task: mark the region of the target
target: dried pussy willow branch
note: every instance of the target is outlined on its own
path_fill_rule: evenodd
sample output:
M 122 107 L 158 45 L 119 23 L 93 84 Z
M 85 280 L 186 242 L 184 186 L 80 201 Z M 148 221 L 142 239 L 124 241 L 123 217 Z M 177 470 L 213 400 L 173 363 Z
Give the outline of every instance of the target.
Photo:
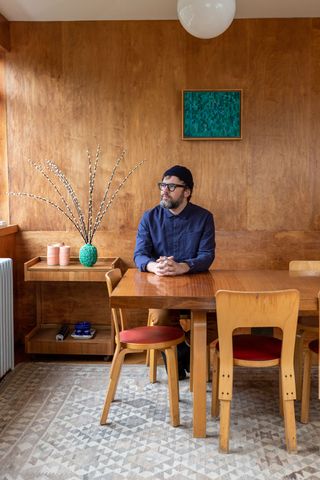
M 100 145 L 98 145 L 96 152 L 95 162 L 92 170 L 92 167 L 91 156 L 89 151 L 87 151 L 88 160 L 89 174 L 89 179 L 88 212 L 88 222 L 87 224 L 88 238 L 91 244 L 90 238 L 91 240 L 92 238 L 92 228 L 93 206 L 93 197 L 95 181 L 98 162 L 99 162 L 100 154 L 101 152 Z
M 78 231 L 80 231 L 80 227 L 75 217 L 74 216 L 70 206 L 58 188 L 46 172 L 41 164 L 38 164 L 29 159 L 28 162 L 38 171 L 39 171 L 55 190 L 63 203 L 71 218 Z
M 74 191 L 73 187 L 60 168 L 52 161 L 48 160 L 46 163 L 50 169 L 62 184 L 65 188 L 69 194 L 77 212 L 79 219 L 80 227 L 82 234 L 82 236 L 85 240 L 87 244 L 88 241 L 88 234 L 86 226 L 83 212 L 81 208 L 80 203 L 77 196 Z
M 99 218 L 98 220 L 96 217 L 95 225 L 92 234 L 92 238 L 95 233 L 99 227 L 104 216 L 107 212 L 108 209 L 117 195 L 124 185 L 128 179 L 133 173 L 136 169 L 144 163 L 144 161 L 142 161 L 139 163 L 132 169 L 129 172 L 121 182 L 119 186 L 112 195 L 110 199 L 106 205 L 105 204 L 105 198 L 101 201 L 99 212 L 101 211 Z
M 58 205 L 52 201 L 44 197 L 30 193 L 20 192 L 8 192 L 9 195 L 14 196 L 22 196 L 35 199 L 43 202 L 55 208 L 63 214 L 75 227 L 79 232 L 82 238 L 83 238 L 85 242 L 86 240 L 83 236 L 81 231 L 78 227 L 78 226 L 74 221 L 71 216 Z
M 61 212 L 74 226 L 86 243 L 92 243 L 93 238 L 110 206 L 126 182 L 135 170 L 145 162 L 142 161 L 134 166 L 120 183 L 118 187 L 113 193 L 108 201 L 107 200 L 111 185 L 118 167 L 125 155 L 125 151 L 123 151 L 115 163 L 108 181 L 94 221 L 93 220 L 93 202 L 96 174 L 101 152 L 100 146 L 98 144 L 94 163 L 92 166 L 91 155 L 87 151 L 89 174 L 88 197 L 88 204 L 87 223 L 78 198 L 70 182 L 60 168 L 52 161 L 46 161 L 46 166 L 50 173 L 54 175 L 63 185 L 72 200 L 71 206 L 67 201 L 55 183 L 46 172 L 44 166 L 29 160 L 29 163 L 47 180 L 59 197 L 63 204 L 63 208 L 53 201 L 40 195 L 36 195 L 32 193 L 20 192 L 9 192 L 8 194 L 14 196 L 28 197 L 46 203 Z M 72 204 L 75 210 L 75 215 L 72 210 Z
M 102 211 L 112 182 L 117 169 L 125 154 L 125 150 L 124 149 L 116 161 L 106 186 L 102 200 L 100 204 L 99 210 L 96 216 L 94 223 L 92 234 L 92 238 L 98 227 L 98 223 L 99 223 L 99 225 L 102 220 Z

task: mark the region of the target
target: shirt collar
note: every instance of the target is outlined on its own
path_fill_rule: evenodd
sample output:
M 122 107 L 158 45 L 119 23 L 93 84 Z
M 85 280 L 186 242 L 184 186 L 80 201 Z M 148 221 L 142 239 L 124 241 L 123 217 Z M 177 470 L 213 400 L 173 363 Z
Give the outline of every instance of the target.
M 161 208 L 163 208 L 165 216 L 169 218 L 173 217 L 177 217 L 184 218 L 188 217 L 188 213 L 190 209 L 190 202 L 188 202 L 184 209 L 177 215 L 173 214 L 170 210 L 161 206 Z

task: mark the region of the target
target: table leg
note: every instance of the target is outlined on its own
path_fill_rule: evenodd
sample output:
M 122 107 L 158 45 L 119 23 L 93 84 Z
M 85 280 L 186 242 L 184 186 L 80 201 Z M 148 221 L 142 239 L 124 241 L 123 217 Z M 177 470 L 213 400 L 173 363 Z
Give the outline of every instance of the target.
M 206 389 L 207 367 L 207 356 L 206 339 L 207 335 L 206 328 L 206 311 L 192 311 L 192 332 L 193 336 L 192 345 L 194 371 L 193 380 L 193 436 L 196 438 L 206 438 Z

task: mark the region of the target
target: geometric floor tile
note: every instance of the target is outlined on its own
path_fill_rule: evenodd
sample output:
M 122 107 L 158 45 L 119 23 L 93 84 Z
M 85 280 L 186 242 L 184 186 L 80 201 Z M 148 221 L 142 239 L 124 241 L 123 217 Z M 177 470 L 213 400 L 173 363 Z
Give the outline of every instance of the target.
M 163 366 L 158 367 L 158 382 L 150 385 L 147 366 L 124 364 L 119 383 L 116 400 L 111 406 L 108 425 L 100 426 L 99 421 L 106 389 L 110 365 L 29 362 L 18 366 L 0 382 L 0 480 L 94 480 L 149 479 L 208 480 L 320 480 L 320 402 L 317 398 L 317 368 L 313 372 L 310 423 L 306 425 L 299 423 L 300 402 L 296 402 L 298 454 L 288 454 L 285 445 L 283 420 L 278 413 L 278 370 L 248 370 L 241 368 L 235 370 L 231 421 L 230 454 L 218 453 L 218 420 L 210 418 L 211 384 L 207 388 L 207 439 L 192 438 L 192 397 L 187 380 L 180 382 L 180 428 L 171 428 L 168 402 L 167 379 Z

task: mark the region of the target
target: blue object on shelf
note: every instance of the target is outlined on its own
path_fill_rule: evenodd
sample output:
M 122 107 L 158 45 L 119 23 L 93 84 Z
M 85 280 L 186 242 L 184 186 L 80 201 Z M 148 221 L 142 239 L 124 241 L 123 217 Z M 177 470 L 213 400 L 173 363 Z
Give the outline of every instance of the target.
M 74 325 L 75 331 L 74 333 L 77 335 L 90 335 L 91 329 L 91 323 L 89 322 L 78 322 Z

